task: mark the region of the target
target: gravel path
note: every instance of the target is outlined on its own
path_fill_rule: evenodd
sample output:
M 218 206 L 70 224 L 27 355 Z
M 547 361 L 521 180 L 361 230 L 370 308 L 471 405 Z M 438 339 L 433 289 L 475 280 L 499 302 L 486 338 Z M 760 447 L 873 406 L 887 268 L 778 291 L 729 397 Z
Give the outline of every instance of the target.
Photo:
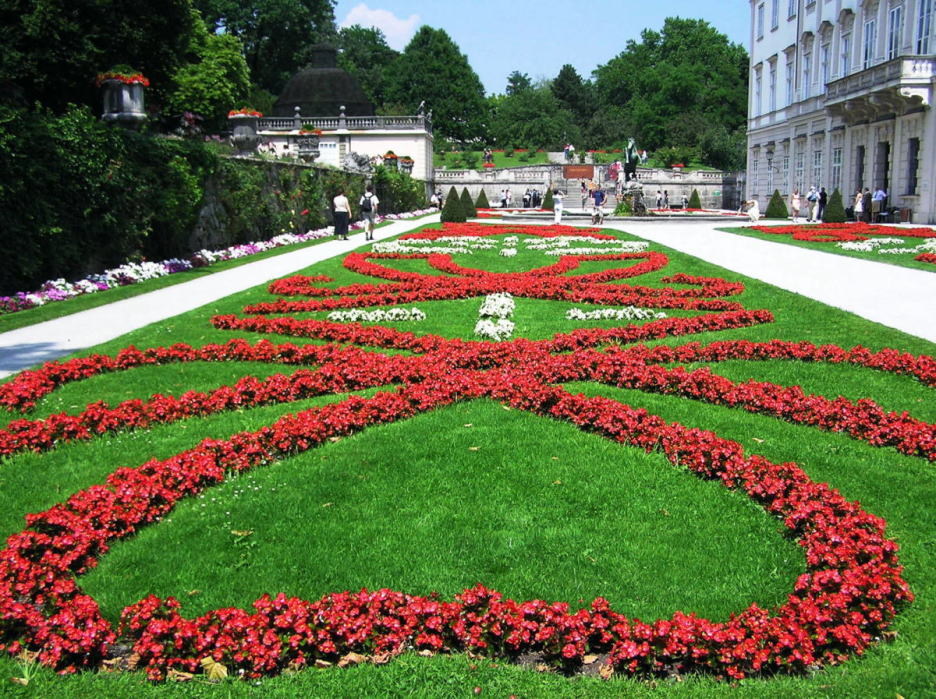
M 718 231 L 716 227 L 725 223 L 684 221 L 643 223 L 630 220 L 626 223 L 608 223 L 606 227 L 625 231 L 725 268 L 827 304 L 936 343 L 936 273 L 869 261 Z M 360 235 L 346 242 L 336 240 L 259 261 L 121 301 L 13 331 L 0 334 L 0 377 L 104 342 L 144 326 L 199 307 L 229 295 L 300 270 L 319 261 L 349 252 L 365 243 Z M 376 231 L 376 237 L 382 240 L 439 220 L 437 215 L 414 220 L 397 222 Z

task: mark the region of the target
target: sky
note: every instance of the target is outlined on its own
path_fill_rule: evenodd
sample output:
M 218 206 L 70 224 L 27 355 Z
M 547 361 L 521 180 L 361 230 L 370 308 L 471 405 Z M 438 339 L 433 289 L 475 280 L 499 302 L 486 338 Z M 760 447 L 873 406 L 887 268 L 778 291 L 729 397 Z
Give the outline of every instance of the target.
M 666 17 L 704 18 L 733 42 L 747 46 L 749 31 L 749 3 L 729 0 L 662 0 L 655 2 L 624 0 L 595 0 L 580 2 L 573 0 L 359 0 L 338 0 L 334 13 L 339 26 L 361 25 L 377 27 L 383 31 L 391 47 L 401 51 L 421 25 L 444 29 L 467 57 L 489 94 L 505 92 L 508 75 L 516 69 L 535 80 L 555 78 L 563 64 L 569 63 L 586 79 L 592 71 L 624 50 L 628 39 L 638 40 L 644 28 L 660 30 Z

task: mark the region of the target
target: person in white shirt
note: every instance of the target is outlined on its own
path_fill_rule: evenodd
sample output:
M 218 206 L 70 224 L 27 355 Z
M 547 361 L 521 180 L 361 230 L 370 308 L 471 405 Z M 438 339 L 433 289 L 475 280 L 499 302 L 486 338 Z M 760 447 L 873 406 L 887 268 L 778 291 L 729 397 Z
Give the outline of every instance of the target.
M 563 192 L 557 188 L 553 193 L 554 211 L 554 223 L 559 224 L 561 223 L 563 208 Z
M 366 240 L 373 240 L 375 221 L 379 203 L 379 199 L 373 192 L 373 184 L 368 184 L 365 192 L 362 196 L 359 202 L 360 209 L 365 223 L 365 228 Z
M 348 233 L 350 218 L 350 204 L 342 189 L 338 193 L 333 199 L 334 223 L 334 235 L 339 239 L 348 240 Z

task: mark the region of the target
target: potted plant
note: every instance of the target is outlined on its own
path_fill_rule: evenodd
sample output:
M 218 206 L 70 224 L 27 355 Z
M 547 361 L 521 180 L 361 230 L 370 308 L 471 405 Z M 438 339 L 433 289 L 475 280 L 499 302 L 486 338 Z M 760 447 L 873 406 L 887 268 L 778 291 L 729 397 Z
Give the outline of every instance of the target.
M 96 76 L 96 85 L 102 89 L 103 105 L 102 120 L 134 128 L 147 119 L 144 107 L 144 90 L 149 85 L 149 81 L 142 73 L 127 66 L 117 66 Z
M 397 168 L 399 159 L 397 155 L 391 150 L 384 154 L 383 158 L 383 162 L 384 166 L 391 168 Z
M 259 133 L 259 120 L 262 116 L 261 112 L 247 108 L 236 109 L 228 112 L 228 120 L 232 130 L 231 143 L 239 154 L 247 154 L 255 151 L 261 140 Z
M 414 165 L 414 161 L 411 157 L 407 156 L 402 156 L 399 160 L 399 167 L 402 172 L 409 174 L 412 172 Z

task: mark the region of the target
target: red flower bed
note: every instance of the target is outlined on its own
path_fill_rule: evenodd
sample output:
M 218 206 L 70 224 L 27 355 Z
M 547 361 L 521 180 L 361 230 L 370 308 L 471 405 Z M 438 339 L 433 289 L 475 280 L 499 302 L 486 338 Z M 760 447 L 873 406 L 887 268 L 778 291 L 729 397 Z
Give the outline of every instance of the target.
M 602 283 L 661 269 L 666 256 L 650 253 L 570 257 L 526 274 L 500 274 L 460 267 L 445 255 L 348 255 L 347 267 L 395 281 L 325 290 L 312 285 L 328 279 L 296 277 L 271 284 L 273 293 L 333 297 L 253 306 L 283 308 L 276 304 L 379 304 L 509 289 L 534 298 L 640 298 L 643 304 L 662 299 L 685 309 L 704 301 L 727 305 L 716 312 L 612 328 L 584 328 L 541 341 L 475 342 L 311 319 L 221 316 L 212 319 L 216 327 L 326 339 L 324 346 L 233 341 L 196 348 L 183 344 L 49 363 L 0 387 L 0 403 L 12 410 L 28 410 L 43 396 L 69 382 L 144 365 L 199 361 L 256 361 L 305 366 L 290 376 L 246 377 L 233 386 L 108 406 L 96 402 L 77 415 L 16 421 L 0 434 L 0 452 L 52 448 L 58 443 L 233 409 L 392 384 L 394 389 L 288 415 L 259 430 L 203 443 L 169 458 L 115 471 L 104 481 L 41 513 L 27 516 L 27 529 L 9 538 L 0 556 L 0 650 L 13 654 L 28 651 L 61 673 L 121 662 L 159 681 L 174 672 L 196 672 L 207 657 L 247 679 L 338 661 L 353 652 L 382 662 L 406 650 L 470 652 L 508 659 L 535 652 L 556 665 L 574 671 L 589 654 L 607 654 L 607 671 L 644 676 L 705 672 L 728 677 L 806 672 L 860 653 L 884 634 L 901 606 L 913 600 L 883 522 L 826 485 L 813 483 L 795 464 L 775 464 L 712 432 L 687 428 L 613 400 L 572 395 L 559 384 L 587 380 L 736 407 L 832 431 L 930 460 L 936 455 L 934 427 L 906 415 L 886 412 L 871 401 L 832 400 L 764 382 L 732 382 L 705 369 L 668 368 L 660 365 L 744 359 L 846 363 L 913 377 L 936 386 L 936 362 L 931 357 L 777 341 L 596 348 L 772 322 L 769 311 L 750 311 L 712 297 L 741 294 L 742 284 L 676 274 L 663 282 L 692 288 L 631 287 Z M 388 590 L 334 593 L 313 601 L 264 594 L 251 610 L 219 609 L 189 620 L 176 600 L 149 597 L 125 608 L 115 629 L 77 584 L 77 576 L 94 567 L 112 544 L 167 516 L 179 500 L 203 492 L 231 475 L 306 451 L 335 437 L 406 418 L 458 401 L 486 398 L 547 418 L 563 420 L 628 446 L 662 453 L 671 463 L 746 494 L 780 520 L 805 551 L 806 568 L 783 605 L 769 611 L 753 605 L 720 622 L 678 612 L 672 618 L 646 622 L 616 613 L 601 597 L 582 610 L 540 600 L 512 601 L 478 584 L 449 601 Z M 371 260 L 416 257 L 457 278 L 393 271 Z M 566 278 L 583 260 L 637 260 L 631 267 Z M 390 355 L 343 346 L 349 343 L 410 351 L 412 356 Z M 469 226 L 462 235 L 481 235 Z
M 778 235 L 792 235 L 794 240 L 817 242 L 830 242 L 861 241 L 873 236 L 882 236 L 912 238 L 929 238 L 936 237 L 936 231 L 929 228 L 906 228 L 861 222 L 847 223 L 824 223 L 816 225 L 752 226 L 752 229 L 760 232 Z
M 932 253 L 921 253 L 914 258 L 915 260 L 932 264 L 936 264 L 936 254 Z

